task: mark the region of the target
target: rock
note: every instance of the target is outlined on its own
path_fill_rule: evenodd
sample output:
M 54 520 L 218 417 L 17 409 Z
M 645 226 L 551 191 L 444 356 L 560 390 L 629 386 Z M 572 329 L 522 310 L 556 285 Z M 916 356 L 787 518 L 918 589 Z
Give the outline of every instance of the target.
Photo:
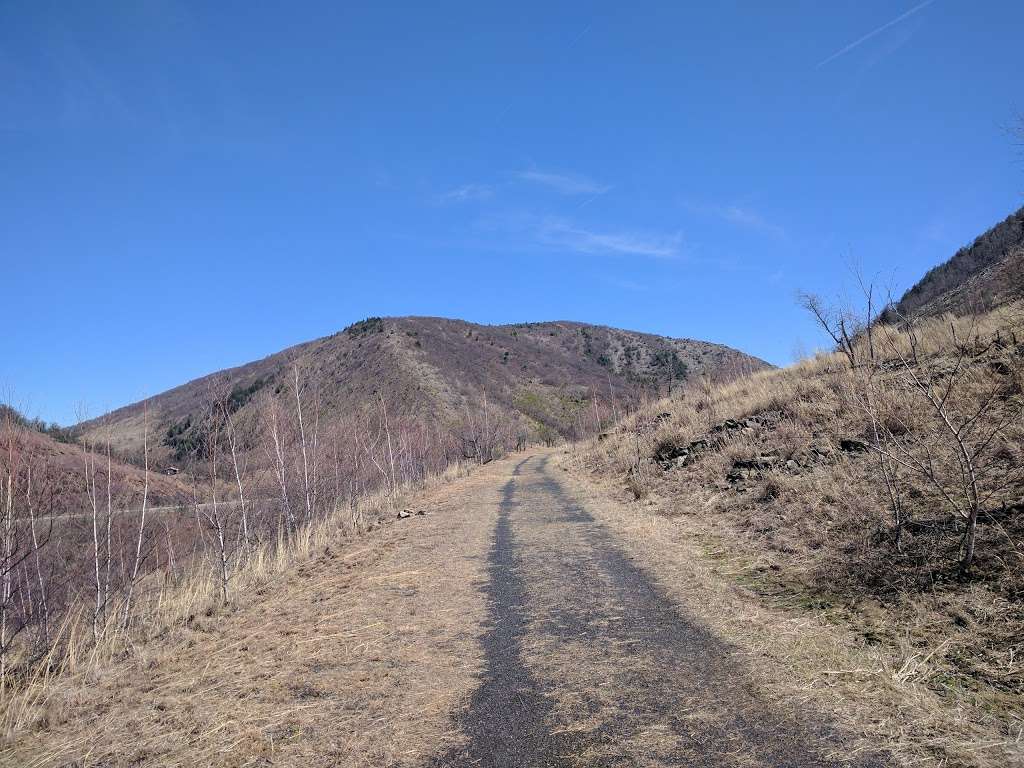
M 734 461 L 733 468 L 735 469 L 754 470 L 767 469 L 779 463 L 779 456 L 772 454 L 763 454 L 750 459 L 738 459 Z
M 738 483 L 747 479 L 747 472 L 743 470 L 734 468 L 726 476 L 726 480 L 732 483 Z
M 816 444 L 809 446 L 808 452 L 804 458 L 805 464 L 824 463 L 830 462 L 834 454 L 834 450 L 830 445 L 824 444 Z
M 655 447 L 652 457 L 656 463 L 664 469 L 670 468 L 677 457 L 688 455 L 689 449 L 683 445 L 679 437 L 671 437 L 659 441 Z
M 788 471 L 795 472 L 799 472 L 801 466 L 795 460 L 791 459 L 786 461 L 786 467 Z
M 860 440 L 852 438 L 842 438 L 840 441 L 840 448 L 843 452 L 852 453 L 860 453 L 867 452 L 868 448 L 867 444 Z
M 772 468 L 780 463 L 780 456 L 773 454 L 762 454 L 750 459 L 738 459 L 734 461 L 733 465 L 726 478 L 730 483 L 735 483 L 750 479 L 759 477 L 762 471 Z
M 739 422 L 733 419 L 726 419 L 725 421 L 712 428 L 712 432 L 717 432 L 740 429 L 743 425 Z
M 684 446 L 679 444 L 673 439 L 668 439 L 660 442 L 656 448 L 652 458 L 664 470 L 685 466 L 693 461 L 699 453 L 706 451 L 711 447 L 706 439 L 698 439 L 690 442 Z
M 690 454 L 685 450 L 658 461 L 658 464 L 665 470 L 682 467 L 690 460 Z

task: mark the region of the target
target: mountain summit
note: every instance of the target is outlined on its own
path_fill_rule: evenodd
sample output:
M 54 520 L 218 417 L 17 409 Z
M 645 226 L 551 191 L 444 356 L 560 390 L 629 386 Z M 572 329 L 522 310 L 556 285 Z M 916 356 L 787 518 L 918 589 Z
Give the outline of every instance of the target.
M 366 318 L 335 334 L 292 347 L 260 360 L 205 376 L 78 426 L 77 433 L 95 439 L 110 438 L 116 450 L 130 454 L 142 448 L 144 409 L 148 414 L 150 432 L 162 436 L 156 457 L 164 462 L 185 454 L 212 399 L 224 399 L 232 412 L 250 412 L 260 400 L 286 394 L 296 371 L 315 392 L 321 416 L 329 421 L 347 420 L 383 399 L 393 415 L 447 428 L 465 417 L 468 411 L 486 407 L 493 416 L 513 423 L 526 439 L 571 436 L 612 415 L 637 398 L 663 394 L 701 376 L 718 382 L 771 366 L 764 361 L 722 345 L 688 339 L 678 339 L 575 322 L 561 321 L 488 326 L 452 319 L 429 317 Z

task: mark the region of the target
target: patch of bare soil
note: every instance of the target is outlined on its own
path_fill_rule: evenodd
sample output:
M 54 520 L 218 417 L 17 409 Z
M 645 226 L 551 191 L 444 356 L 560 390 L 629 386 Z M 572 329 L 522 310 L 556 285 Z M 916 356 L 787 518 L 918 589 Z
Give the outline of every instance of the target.
M 93 679 L 72 678 L 45 722 L 0 756 L 0 764 L 14 766 L 253 766 L 270 765 L 335 766 L 409 766 L 419 764 L 444 740 L 453 713 L 473 692 L 483 663 L 477 639 L 487 606 L 477 585 L 486 578 L 487 558 L 502 486 L 515 462 L 496 462 L 450 486 L 417 496 L 412 508 L 429 512 L 385 525 L 354 541 L 327 550 L 259 593 L 247 596 L 227 616 L 197 617 L 162 640 L 140 649 L 132 660 Z

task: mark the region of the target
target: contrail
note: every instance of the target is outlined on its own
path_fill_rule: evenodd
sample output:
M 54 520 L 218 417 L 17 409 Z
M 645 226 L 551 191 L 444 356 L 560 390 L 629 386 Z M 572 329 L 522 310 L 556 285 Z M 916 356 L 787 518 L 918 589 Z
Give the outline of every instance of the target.
M 925 0 L 894 19 L 868 33 L 825 59 L 818 63 L 815 68 L 819 68 L 842 56 L 872 38 L 893 26 L 903 21 L 912 15 L 933 4 L 936 0 Z

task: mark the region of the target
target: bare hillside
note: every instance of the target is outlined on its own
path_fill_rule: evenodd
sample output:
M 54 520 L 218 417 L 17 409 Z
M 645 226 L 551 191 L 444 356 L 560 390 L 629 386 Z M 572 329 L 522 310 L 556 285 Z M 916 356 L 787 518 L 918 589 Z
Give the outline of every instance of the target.
M 315 387 L 323 418 L 329 421 L 353 417 L 382 397 L 394 414 L 450 429 L 487 406 L 498 417 L 512 422 L 525 439 L 551 439 L 590 430 L 594 420 L 610 419 L 642 394 L 663 394 L 701 375 L 720 381 L 768 367 L 765 362 L 722 345 L 686 339 L 675 339 L 573 322 L 554 322 L 485 326 L 441 317 L 369 318 L 331 336 L 301 344 L 261 360 L 206 376 L 78 426 L 77 434 L 96 440 L 109 434 L 116 449 L 129 455 L 140 451 L 144 404 L 161 442 L 155 457 L 166 463 L 182 459 L 202 438 L 198 427 L 212 399 L 222 399 L 243 418 L 261 398 L 286 395 L 297 365 L 304 381 Z
M 37 512 L 56 515 L 77 514 L 85 511 L 85 498 L 89 477 L 106 488 L 107 457 L 102 450 L 91 456 L 83 446 L 66 439 L 58 440 L 52 435 L 32 427 L 31 422 L 5 406 L 0 406 L 0 432 L 3 436 L 3 444 L 12 456 L 17 453 L 21 465 L 35 468 L 31 487 Z M 155 505 L 175 503 L 188 494 L 188 485 L 184 476 L 167 476 L 154 471 L 147 478 L 143 469 L 121 460 L 113 453 L 110 457 L 110 484 L 112 493 L 120 499 L 141 495 L 148 483 L 149 502 Z

